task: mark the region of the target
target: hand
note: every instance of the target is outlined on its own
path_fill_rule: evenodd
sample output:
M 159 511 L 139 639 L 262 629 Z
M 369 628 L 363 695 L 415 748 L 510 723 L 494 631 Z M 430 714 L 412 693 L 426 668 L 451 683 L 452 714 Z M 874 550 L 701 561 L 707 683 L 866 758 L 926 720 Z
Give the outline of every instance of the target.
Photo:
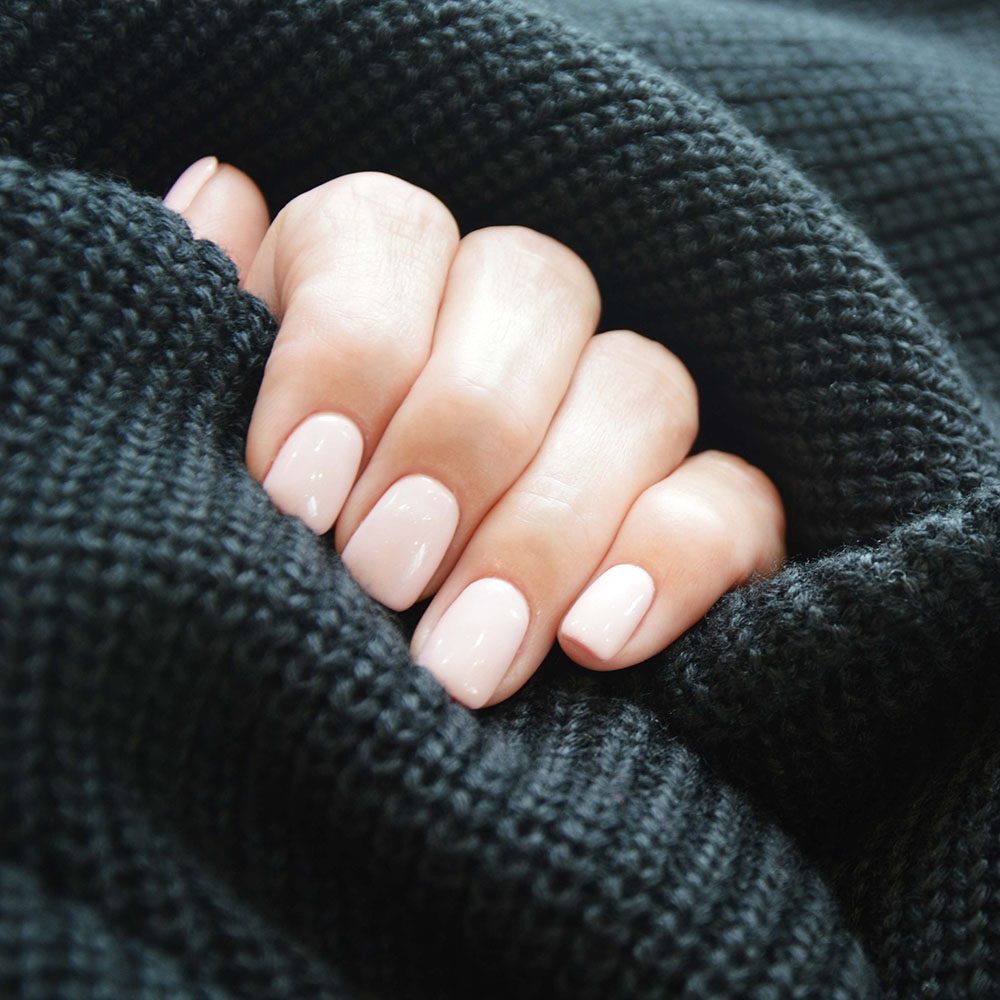
M 458 700 L 471 707 L 497 704 L 521 688 L 557 639 L 571 659 L 593 670 L 619 669 L 647 660 L 696 623 L 722 594 L 754 574 L 771 575 L 784 560 L 784 511 L 777 490 L 764 473 L 734 455 L 709 450 L 689 457 L 699 418 L 696 386 L 681 360 L 658 343 L 625 329 L 595 334 L 601 303 L 595 279 L 580 256 L 550 237 L 520 226 L 489 227 L 460 236 L 455 219 L 437 197 L 396 177 L 370 172 L 341 176 L 293 199 L 268 227 L 266 203 L 249 176 L 207 157 L 187 170 L 166 198 L 200 236 L 213 239 L 232 255 L 245 288 L 265 301 L 280 324 L 248 431 L 246 463 L 280 510 L 299 517 L 320 535 L 335 525 L 334 544 L 352 575 L 375 598 L 396 611 L 434 594 L 413 636 L 411 651 Z

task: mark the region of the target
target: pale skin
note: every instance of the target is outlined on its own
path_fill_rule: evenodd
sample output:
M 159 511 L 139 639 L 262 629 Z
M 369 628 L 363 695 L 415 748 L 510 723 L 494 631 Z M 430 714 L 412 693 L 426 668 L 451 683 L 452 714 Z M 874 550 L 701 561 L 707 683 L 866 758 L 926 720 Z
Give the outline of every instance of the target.
M 412 637 L 411 652 L 458 701 L 474 709 L 505 701 L 529 680 L 555 641 L 577 664 L 598 671 L 637 665 L 669 646 L 731 588 L 778 571 L 785 558 L 785 516 L 778 490 L 762 471 L 735 455 L 715 450 L 689 454 L 698 429 L 698 389 L 677 355 L 632 330 L 596 330 L 602 299 L 589 267 L 574 251 L 543 233 L 520 226 L 489 227 L 462 235 L 449 210 L 436 196 L 397 177 L 370 171 L 340 176 L 291 200 L 271 223 L 263 194 L 245 172 L 208 156 L 186 169 L 164 200 L 199 236 L 217 242 L 237 264 L 241 286 L 265 302 L 280 324 L 249 426 L 245 463 L 278 508 L 331 538 L 349 571 L 371 595 L 396 611 L 432 597 Z

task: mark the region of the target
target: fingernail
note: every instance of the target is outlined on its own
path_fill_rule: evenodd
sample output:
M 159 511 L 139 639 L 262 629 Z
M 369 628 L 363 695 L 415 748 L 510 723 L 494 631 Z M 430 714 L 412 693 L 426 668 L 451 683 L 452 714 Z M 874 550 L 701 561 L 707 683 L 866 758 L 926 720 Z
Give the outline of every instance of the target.
M 438 481 L 424 475 L 413 475 L 402 478 L 389 488 L 353 534 L 342 554 L 343 561 L 354 578 L 374 598 L 393 610 L 403 611 L 417 600 L 436 571 L 455 533 L 459 518 L 458 504 L 453 494 Z
M 610 659 L 622 649 L 647 611 L 653 599 L 655 588 L 654 581 L 647 571 L 633 564 L 620 564 L 607 569 L 581 594 L 564 618 L 560 630 L 565 637 L 583 646 L 601 660 Z
M 452 696 L 471 708 L 481 707 L 494 692 L 510 666 L 527 630 L 530 614 L 526 600 L 519 590 L 507 581 L 495 578 L 483 578 L 467 586 L 444 613 L 421 648 L 416 662 L 430 670 Z
M 308 417 L 293 430 L 279 451 L 262 484 L 275 506 L 284 513 L 299 517 L 318 535 L 329 530 L 337 518 L 357 475 L 363 450 L 363 438 L 357 426 L 345 416 L 332 413 L 320 413 Z
M 163 200 L 164 206 L 178 213 L 183 213 L 190 205 L 194 198 L 219 167 L 219 162 L 216 156 L 206 156 L 192 163 L 177 179 L 166 195 Z

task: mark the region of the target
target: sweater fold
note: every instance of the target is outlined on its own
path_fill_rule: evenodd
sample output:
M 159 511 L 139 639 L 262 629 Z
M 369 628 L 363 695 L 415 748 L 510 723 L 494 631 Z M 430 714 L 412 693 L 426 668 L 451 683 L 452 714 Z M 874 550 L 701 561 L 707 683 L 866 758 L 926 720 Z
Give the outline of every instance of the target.
M 0 788 L 0 993 L 28 997 L 390 997 L 991 998 L 1000 993 L 1000 817 L 995 712 L 1000 578 L 1000 18 L 977 4 L 776 4 L 757 0 L 408 2 L 3 2 L 0 24 Z M 606 675 L 582 670 L 555 650 L 522 692 L 490 710 L 467 711 L 408 657 L 414 613 L 389 613 L 358 589 L 327 540 L 277 512 L 244 467 L 242 444 L 276 326 L 263 303 L 238 289 L 236 267 L 159 200 L 184 165 L 212 152 L 258 181 L 273 211 L 309 187 L 354 170 L 386 170 L 434 192 L 454 211 L 463 233 L 486 225 L 530 225 L 568 244 L 591 266 L 603 293 L 602 329 L 626 327 L 663 342 L 687 364 L 700 387 L 702 447 L 738 452 L 770 475 L 787 505 L 790 561 L 777 575 L 727 592 L 696 626 L 648 663 Z

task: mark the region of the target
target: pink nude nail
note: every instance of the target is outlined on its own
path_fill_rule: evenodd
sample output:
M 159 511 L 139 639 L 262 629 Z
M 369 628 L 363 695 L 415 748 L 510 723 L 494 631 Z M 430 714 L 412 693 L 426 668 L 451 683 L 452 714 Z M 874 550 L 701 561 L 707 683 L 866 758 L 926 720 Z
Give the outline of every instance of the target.
M 421 648 L 416 662 L 430 670 L 452 696 L 470 708 L 480 708 L 494 692 L 510 666 L 528 628 L 530 613 L 526 600 L 519 590 L 507 581 L 496 578 L 483 578 L 468 585 L 444 613 Z
M 192 163 L 177 179 L 166 195 L 163 200 L 164 206 L 178 213 L 183 213 L 190 205 L 194 198 L 219 167 L 219 160 L 214 156 L 206 156 Z
M 437 480 L 424 475 L 410 475 L 402 478 L 389 488 L 356 530 L 343 551 L 342 558 L 350 573 L 371 596 L 393 610 L 400 611 L 409 607 L 417 600 L 437 569 L 455 533 L 459 518 L 458 504 L 453 494 Z
M 586 648 L 601 660 L 610 659 L 622 649 L 645 614 L 653 600 L 655 585 L 649 573 L 636 565 L 620 564 L 607 569 L 581 594 L 564 618 L 560 630 L 562 635 Z
M 357 426 L 345 416 L 332 413 L 319 413 L 306 418 L 291 433 L 279 451 L 262 484 L 274 504 L 284 513 L 299 517 L 318 535 L 329 530 L 337 518 L 356 477 L 363 451 L 363 438 Z

